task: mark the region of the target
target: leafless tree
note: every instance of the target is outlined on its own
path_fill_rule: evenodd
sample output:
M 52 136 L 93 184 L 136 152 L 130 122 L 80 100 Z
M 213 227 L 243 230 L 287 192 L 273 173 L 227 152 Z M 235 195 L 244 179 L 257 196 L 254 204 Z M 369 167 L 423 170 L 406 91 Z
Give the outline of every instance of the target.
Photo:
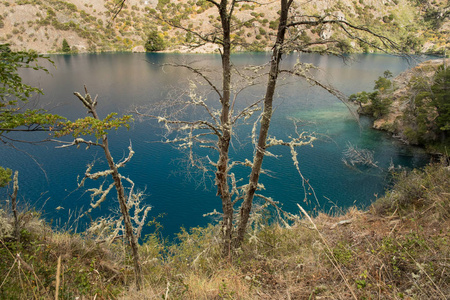
M 233 43 L 232 32 L 236 29 L 234 12 L 237 4 L 254 1 L 224 0 L 206 0 L 217 8 L 221 27 L 215 27 L 209 32 L 197 32 L 185 27 L 179 22 L 166 21 L 173 26 L 184 29 L 195 34 L 197 41 L 195 45 L 206 43 L 213 43 L 219 46 L 222 64 L 221 75 L 221 82 L 217 82 L 203 70 L 190 65 L 181 65 L 194 73 L 198 77 L 191 82 L 190 90 L 186 93 L 188 97 L 178 101 L 176 105 L 158 114 L 144 113 L 140 110 L 136 110 L 137 114 L 155 118 L 166 127 L 169 133 L 177 132 L 175 137 L 166 139 L 166 142 L 175 143 L 180 148 L 188 150 L 191 165 L 196 166 L 205 171 L 213 170 L 215 174 L 215 184 L 217 188 L 217 195 L 222 199 L 222 234 L 224 255 L 230 255 L 233 248 L 239 248 L 244 240 L 248 226 L 254 198 L 259 197 L 265 201 L 270 200 L 256 192 L 264 188 L 259 182 L 260 175 L 265 172 L 262 167 L 264 157 L 272 155 L 267 149 L 272 146 L 283 145 L 291 148 L 294 165 L 298 168 L 295 147 L 311 144 L 315 138 L 303 132 L 298 132 L 287 142 L 268 135 L 273 111 L 274 97 L 279 76 L 283 73 L 293 75 L 305 80 L 309 83 L 323 88 L 348 105 L 347 98 L 337 90 L 314 77 L 315 66 L 303 63 L 299 61 L 293 69 L 283 70 L 280 65 L 283 55 L 293 51 L 306 52 L 318 52 L 325 54 L 342 55 L 348 48 L 344 40 L 335 38 L 320 38 L 306 42 L 299 38 L 306 27 L 334 26 L 336 30 L 340 30 L 346 37 L 378 49 L 395 48 L 396 46 L 391 40 L 363 26 L 356 26 L 343 19 L 330 14 L 319 16 L 302 15 L 300 2 L 293 8 L 294 0 L 280 0 L 278 27 L 270 61 L 265 66 L 248 68 L 254 75 L 238 69 L 231 62 L 231 51 Z M 251 136 L 254 149 L 252 160 L 238 161 L 230 161 L 230 149 L 234 135 L 234 128 L 238 121 L 250 119 L 258 110 L 263 110 L 254 123 Z M 263 76 L 267 76 L 264 95 L 240 111 L 235 107 L 246 85 L 255 85 Z M 212 149 L 218 153 L 218 161 L 213 161 L 208 157 L 203 161 L 195 159 L 194 145 Z M 206 117 L 199 120 L 182 120 L 180 112 L 189 107 L 196 107 L 204 110 Z M 196 88 L 200 81 L 206 83 L 220 104 L 218 107 L 208 102 L 212 97 L 201 96 Z M 236 178 L 232 169 L 238 165 L 250 168 L 249 182 L 243 185 L 242 179 Z M 361 32 L 377 39 L 378 43 L 359 37 Z

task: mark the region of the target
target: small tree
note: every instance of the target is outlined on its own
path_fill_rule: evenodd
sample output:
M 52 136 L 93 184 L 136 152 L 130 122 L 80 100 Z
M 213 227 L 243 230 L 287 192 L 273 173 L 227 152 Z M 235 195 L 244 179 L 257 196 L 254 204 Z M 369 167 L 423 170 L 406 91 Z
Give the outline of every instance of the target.
M 66 39 L 63 39 L 62 46 L 62 52 L 67 53 L 71 52 L 71 48 Z
M 156 52 L 165 50 L 166 47 L 165 42 L 162 36 L 156 31 L 152 31 L 148 36 L 147 40 L 145 44 L 145 48 L 147 52 Z
M 94 146 L 100 147 L 103 151 L 109 167 L 109 170 L 91 173 L 94 164 L 90 164 L 85 172 L 85 176 L 79 184 L 79 186 L 83 186 L 86 179 L 95 179 L 108 177 L 110 174 L 114 181 L 105 189 L 101 186 L 97 189 L 89 189 L 92 193 L 91 198 L 95 202 L 91 203 L 91 209 L 99 206 L 106 198 L 113 187 L 115 187 L 122 217 L 118 225 L 123 222 L 125 237 L 128 241 L 131 254 L 133 260 L 136 284 L 138 290 L 142 289 L 142 274 L 138 250 L 138 239 L 140 234 L 150 207 L 140 208 L 141 194 L 134 193 L 134 183 L 128 178 L 121 175 L 118 170 L 131 160 L 134 153 L 130 144 L 128 157 L 118 163 L 115 162 L 110 151 L 107 131 L 111 129 L 117 129 L 122 126 L 129 128 L 128 122 L 131 120 L 131 116 L 127 115 L 117 118 L 115 113 L 111 113 L 104 120 L 100 119 L 96 111 L 97 101 L 97 96 L 93 100 L 85 87 L 85 97 L 77 92 L 73 93 L 84 105 L 92 116 L 77 120 L 73 122 L 67 121 L 64 126 L 55 136 L 61 136 L 70 134 L 75 137 L 74 141 L 67 143 L 63 147 L 85 144 L 89 147 Z M 94 135 L 98 141 L 88 141 L 78 137 L 82 135 Z M 130 183 L 131 187 L 128 196 L 125 194 L 124 181 Z M 134 209 L 134 217 L 130 217 L 130 209 Z M 133 220 L 137 227 L 133 228 Z
M 378 118 L 385 115 L 389 113 L 389 109 L 392 102 L 387 93 L 392 90 L 393 86 L 392 81 L 388 78 L 392 78 L 392 74 L 389 70 L 385 70 L 382 78 L 380 75 L 376 81 L 375 79 L 374 92 L 365 92 L 365 91 L 350 95 L 349 100 L 359 104 L 360 108 L 360 113 L 368 115 L 373 117 Z
M 427 81 L 419 77 L 414 78 L 415 82 L 414 89 L 416 94 L 414 100 L 414 109 L 412 110 L 410 122 L 412 127 L 417 127 L 417 130 L 414 132 L 418 143 L 425 144 L 439 141 L 445 144 L 450 130 L 450 69 L 443 64 L 438 67 L 433 77 Z M 414 136 L 411 131 L 410 136 Z
M 436 122 L 438 130 L 443 133 L 445 138 L 450 131 L 450 68 L 446 67 L 443 64 L 436 73 L 434 79 L 434 83 L 431 88 L 433 95 L 433 101 L 430 103 L 435 106 L 439 117 L 436 118 Z

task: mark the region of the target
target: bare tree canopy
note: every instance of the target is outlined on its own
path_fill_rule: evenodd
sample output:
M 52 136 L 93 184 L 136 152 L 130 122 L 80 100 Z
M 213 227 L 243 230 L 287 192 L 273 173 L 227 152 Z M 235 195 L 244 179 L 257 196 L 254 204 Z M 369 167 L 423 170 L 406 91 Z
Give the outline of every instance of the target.
M 346 37 L 379 50 L 394 52 L 398 49 L 397 45 L 387 37 L 363 25 L 351 23 L 329 11 L 322 16 L 311 16 L 303 13 L 301 2 L 290 0 L 280 0 L 278 14 L 276 36 L 274 37 L 270 61 L 263 66 L 239 69 L 232 64 L 232 48 L 241 42 L 232 34 L 246 20 L 239 20 L 235 15 L 236 6 L 254 1 L 205 0 L 217 9 L 217 23 L 213 23 L 209 30 L 194 31 L 179 19 L 160 16 L 171 26 L 182 29 L 196 37 L 191 45 L 195 47 L 209 43 L 217 45 L 221 56 L 221 74 L 219 78 L 213 77 L 207 70 L 197 68 L 193 65 L 178 65 L 191 71 L 195 77 L 191 80 L 190 89 L 186 91 L 169 106 L 165 104 L 152 112 L 146 112 L 141 109 L 136 110 L 136 114 L 156 119 L 167 129 L 168 135 L 165 142 L 173 143 L 181 149 L 187 149 L 190 163 L 204 172 L 213 171 L 217 193 L 222 202 L 222 230 L 223 252 L 226 256 L 231 255 L 233 249 L 240 248 L 250 223 L 254 197 L 258 197 L 272 206 L 277 203 L 259 193 L 264 188 L 259 182 L 260 175 L 265 172 L 262 168 L 264 157 L 272 155 L 268 150 L 269 147 L 281 145 L 290 147 L 294 165 L 299 170 L 296 147 L 312 144 L 315 139 L 312 135 L 297 130 L 288 142 L 269 135 L 269 130 L 272 116 L 276 90 L 280 74 L 292 75 L 313 85 L 321 87 L 352 108 L 345 95 L 330 85 L 314 77 L 314 65 L 298 62 L 293 69 L 285 70 L 281 68 L 282 56 L 293 51 L 337 55 L 344 57 L 350 45 L 339 38 L 323 36 L 319 39 L 312 40 L 304 37 L 304 33 L 307 28 L 323 28 L 327 26 L 335 26 Z M 253 122 L 252 130 L 250 134 L 254 150 L 253 157 L 242 161 L 230 160 L 230 148 L 235 138 L 234 128 L 237 124 L 247 121 Z M 242 97 L 244 89 L 262 83 L 266 92 L 247 105 L 238 109 L 236 103 L 246 103 Z M 196 147 L 207 148 L 217 153 L 217 161 L 212 161 L 209 156 L 199 159 L 195 154 Z M 200 119 L 183 119 L 182 111 L 195 108 L 202 110 L 205 115 Z M 233 168 L 237 166 L 249 167 L 248 183 L 242 178 L 236 178 Z M 202 83 L 209 88 L 209 95 L 203 95 L 198 87 Z M 258 1 L 259 6 L 265 4 Z

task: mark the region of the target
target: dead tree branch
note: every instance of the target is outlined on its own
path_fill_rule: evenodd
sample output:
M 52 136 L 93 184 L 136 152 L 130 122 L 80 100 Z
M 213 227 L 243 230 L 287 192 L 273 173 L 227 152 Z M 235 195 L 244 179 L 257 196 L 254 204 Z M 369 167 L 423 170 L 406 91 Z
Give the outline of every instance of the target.
M 374 152 L 367 149 L 360 149 L 356 146 L 355 146 L 350 143 L 347 144 L 347 149 L 343 151 L 343 156 L 342 161 L 348 166 L 352 165 L 350 166 L 354 167 L 358 165 L 363 165 L 378 168 L 377 162 L 374 162 Z

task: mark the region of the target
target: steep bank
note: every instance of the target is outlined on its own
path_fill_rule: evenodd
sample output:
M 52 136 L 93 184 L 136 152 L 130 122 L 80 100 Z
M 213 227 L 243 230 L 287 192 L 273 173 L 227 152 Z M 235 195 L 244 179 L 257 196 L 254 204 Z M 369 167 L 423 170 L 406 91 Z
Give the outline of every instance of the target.
M 76 224 L 68 224 L 65 230 L 54 231 L 40 219 L 38 214 L 32 210 L 19 213 L 19 240 L 13 236 L 14 221 L 11 212 L 0 211 L 0 299 L 54 299 L 57 285 L 60 299 L 289 299 L 446 299 L 450 297 L 449 248 L 450 204 L 450 168 L 445 164 L 427 166 L 423 171 L 398 172 L 396 184 L 366 212 L 353 208 L 342 214 L 334 216 L 322 213 L 311 221 L 304 217 L 288 229 L 276 224 L 269 226 L 263 217 L 256 222 L 241 250 L 235 258 L 221 257 L 218 225 L 179 231 L 177 244 L 168 244 L 157 232 L 148 236 L 140 248 L 144 275 L 144 290 L 136 292 L 133 286 L 130 262 L 126 255 L 125 242 L 120 239 L 103 239 L 109 230 L 94 227 L 82 234 L 70 232 Z
M 444 152 L 445 147 L 449 145 L 449 136 L 450 124 L 449 116 L 450 112 L 448 87 L 450 79 L 449 59 L 437 59 L 424 62 L 400 74 L 391 81 L 388 76 L 380 77 L 375 83 L 374 93 L 361 92 L 350 97 L 361 105 L 359 112 L 374 117 L 373 125 L 375 129 L 388 131 L 405 143 L 426 146 L 432 151 Z

